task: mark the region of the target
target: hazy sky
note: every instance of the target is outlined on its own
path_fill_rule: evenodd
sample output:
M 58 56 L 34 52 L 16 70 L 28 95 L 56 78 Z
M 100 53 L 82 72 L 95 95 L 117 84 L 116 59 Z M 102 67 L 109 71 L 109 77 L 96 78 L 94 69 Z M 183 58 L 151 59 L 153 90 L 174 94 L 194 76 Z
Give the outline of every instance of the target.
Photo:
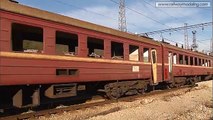
M 169 0 L 126 0 L 126 6 L 133 10 L 126 9 L 126 13 L 127 27 L 128 31 L 134 33 L 141 33 L 153 31 L 163 29 L 167 29 L 172 27 L 176 27 L 183 26 L 184 23 L 188 23 L 188 25 L 198 24 L 212 21 L 212 7 L 200 8 L 159 8 L 155 7 L 155 3 L 161 1 L 167 1 Z M 62 14 L 68 16 L 86 21 L 105 26 L 117 29 L 118 27 L 118 5 L 112 1 L 118 2 L 120 0 L 17 0 L 19 3 L 38 8 L 56 13 Z M 197 30 L 197 42 L 199 46 L 199 50 L 210 50 L 210 40 L 212 37 L 212 28 L 213 27 L 209 26 L 202 29 L 203 28 L 191 29 L 188 30 L 189 40 L 190 45 L 192 41 L 192 30 Z M 170 40 L 180 43 L 184 43 L 184 36 L 183 31 L 174 32 L 170 33 L 157 34 L 149 36 L 157 40 L 161 40 L 163 37 Z M 205 2 L 211 2 L 211 0 L 205 0 Z M 192 0 L 195 1 L 203 1 L 201 0 Z M 168 41 L 172 44 L 175 42 Z M 175 0 L 171 0 L 169 1 L 173 1 Z M 177 0 L 176 1 L 181 1 Z

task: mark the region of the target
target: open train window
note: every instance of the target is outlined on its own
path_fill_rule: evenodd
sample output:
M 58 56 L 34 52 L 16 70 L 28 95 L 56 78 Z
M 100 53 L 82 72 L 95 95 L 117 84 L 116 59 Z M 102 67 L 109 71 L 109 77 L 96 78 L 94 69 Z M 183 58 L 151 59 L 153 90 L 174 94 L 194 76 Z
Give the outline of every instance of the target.
M 75 34 L 68 33 L 59 31 L 56 31 L 56 54 L 64 55 L 68 55 L 72 56 L 77 55 L 78 43 L 78 36 Z
M 143 48 L 143 61 L 145 62 L 149 62 L 149 48 Z
M 202 62 L 200 58 L 199 57 L 199 61 L 198 65 L 201 66 L 201 62 Z
M 177 54 L 175 52 L 173 55 L 173 64 L 177 64 Z
M 185 56 L 185 64 L 188 65 L 189 63 L 188 64 L 189 59 L 188 56 Z
M 208 67 L 211 67 L 211 60 L 208 60 Z
M 179 64 L 183 64 L 183 55 L 179 54 Z
M 88 54 L 89 57 L 99 58 L 103 58 L 104 54 L 104 40 L 96 38 L 90 37 L 88 37 L 87 40 Z
M 198 60 L 195 56 L 195 64 L 197 67 L 198 63 Z
M 33 53 L 42 53 L 43 47 L 43 29 L 39 27 L 31 26 L 22 24 L 14 23 L 12 25 L 12 50 L 15 51 L 19 51 Z
M 113 42 L 112 40 L 111 45 L 111 55 L 112 59 L 123 59 L 124 58 L 124 54 L 123 51 L 124 53 L 123 43 Z
M 129 46 L 129 60 L 138 61 L 139 61 L 139 47 L 138 46 L 130 45 Z
M 195 64 L 193 62 L 193 57 L 190 57 L 190 65 L 191 65 Z
M 205 66 L 205 61 L 206 60 L 202 59 L 202 66 Z
M 205 66 L 208 67 L 208 60 L 205 60 Z

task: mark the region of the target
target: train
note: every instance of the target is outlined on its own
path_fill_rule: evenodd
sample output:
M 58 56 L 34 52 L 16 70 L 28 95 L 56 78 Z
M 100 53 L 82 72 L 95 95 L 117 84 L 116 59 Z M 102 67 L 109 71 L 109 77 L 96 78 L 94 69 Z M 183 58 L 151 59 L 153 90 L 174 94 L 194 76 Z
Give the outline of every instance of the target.
M 69 17 L 27 6 L 8 0 L 1 0 L 0 3 L 0 95 L 0 110 L 3 111 L 11 107 L 20 108 L 36 107 L 49 100 L 74 97 L 79 95 L 80 92 L 93 92 L 99 90 L 103 90 L 107 97 L 114 99 L 127 95 L 131 95 L 145 92 L 149 86 L 154 87 L 160 84 L 164 84 L 171 88 L 194 83 L 198 81 L 213 79 L 213 56 L 190 50 L 184 49 L 181 47 L 164 42 L 156 41 L 151 38 L 121 31 L 91 23 Z

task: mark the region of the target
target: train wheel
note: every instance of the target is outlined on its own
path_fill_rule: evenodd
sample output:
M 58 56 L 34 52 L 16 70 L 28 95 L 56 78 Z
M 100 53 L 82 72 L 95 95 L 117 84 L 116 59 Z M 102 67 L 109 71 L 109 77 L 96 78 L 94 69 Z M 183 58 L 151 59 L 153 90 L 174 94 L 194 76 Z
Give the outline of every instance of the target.
M 113 99 L 117 99 L 122 96 L 125 95 L 130 95 L 143 94 L 147 89 L 149 81 L 146 81 L 139 80 L 135 81 L 121 81 L 113 82 L 109 83 L 104 86 L 105 92 L 108 98 Z
M 168 85 L 167 83 L 167 88 L 170 89 L 174 88 L 175 87 L 174 83 L 169 83 Z
M 147 90 L 147 86 L 145 86 L 145 87 L 137 90 L 138 92 L 138 94 L 144 94 Z
M 197 79 L 195 78 L 189 78 L 189 85 L 194 86 L 196 86 Z
M 122 89 L 119 87 L 109 87 L 108 85 L 106 86 L 105 87 L 105 91 L 108 98 L 113 99 L 117 99 L 121 97 L 123 92 L 122 93 Z

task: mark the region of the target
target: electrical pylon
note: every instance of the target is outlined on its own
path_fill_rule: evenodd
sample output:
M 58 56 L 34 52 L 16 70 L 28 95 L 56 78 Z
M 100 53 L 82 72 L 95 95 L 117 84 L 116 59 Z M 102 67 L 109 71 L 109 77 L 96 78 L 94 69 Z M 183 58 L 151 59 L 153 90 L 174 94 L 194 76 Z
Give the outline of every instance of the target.
M 119 18 L 118 22 L 119 24 L 118 29 L 124 32 L 128 31 L 127 30 L 126 23 L 125 8 L 125 0 L 120 0 L 119 3 Z
M 185 49 L 189 49 L 188 37 L 187 24 L 188 23 L 184 23 L 184 39 Z

